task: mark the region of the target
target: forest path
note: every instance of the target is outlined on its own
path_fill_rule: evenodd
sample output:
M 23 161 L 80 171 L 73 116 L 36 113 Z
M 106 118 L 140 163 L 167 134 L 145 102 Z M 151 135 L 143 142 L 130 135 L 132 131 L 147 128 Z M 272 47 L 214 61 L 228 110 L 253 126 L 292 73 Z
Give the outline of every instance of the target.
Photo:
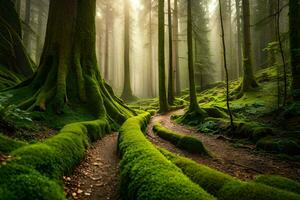
M 174 114 L 179 114 L 185 112 L 182 110 L 178 110 L 162 115 L 157 115 L 152 118 L 148 127 L 147 130 L 148 139 L 155 145 L 166 149 L 172 152 L 189 158 L 197 162 L 244 180 L 250 180 L 254 178 L 254 176 L 261 174 L 272 174 L 281 175 L 296 180 L 300 181 L 300 162 L 295 162 L 282 160 L 273 155 L 267 153 L 255 151 L 254 146 L 249 146 L 246 148 L 240 148 L 234 147 L 232 143 L 222 137 L 205 135 L 198 132 L 195 129 L 179 125 L 171 121 L 170 117 Z M 170 143 L 160 138 L 153 133 L 152 129 L 153 125 L 158 122 L 167 128 L 182 134 L 193 136 L 201 140 L 206 148 L 213 156 L 213 158 L 189 153 L 176 147 Z
M 87 200 L 118 200 L 119 169 L 119 158 L 117 152 L 117 143 L 118 133 L 114 133 L 109 135 L 108 135 L 95 143 L 88 149 L 85 160 L 75 169 L 72 176 L 64 178 L 65 186 L 65 191 L 68 197 L 72 199 Z

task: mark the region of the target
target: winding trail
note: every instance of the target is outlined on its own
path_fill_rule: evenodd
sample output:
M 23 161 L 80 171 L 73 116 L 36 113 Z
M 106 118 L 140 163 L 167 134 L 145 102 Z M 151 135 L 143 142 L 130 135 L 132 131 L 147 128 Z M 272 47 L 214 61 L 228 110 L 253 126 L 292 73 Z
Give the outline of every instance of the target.
M 192 159 L 197 162 L 244 180 L 250 180 L 259 174 L 272 174 L 281 175 L 296 180 L 300 181 L 300 162 L 295 162 L 282 160 L 273 155 L 254 150 L 255 146 L 247 146 L 247 148 L 235 148 L 232 143 L 222 137 L 205 135 L 198 132 L 194 129 L 185 127 L 172 122 L 170 118 L 172 114 L 180 114 L 184 112 L 183 110 L 178 110 L 162 115 L 157 115 L 152 118 L 148 127 L 147 130 L 148 139 L 155 145 L 166 149 L 172 152 Z M 153 125 L 158 122 L 159 122 L 168 129 L 184 134 L 196 137 L 202 141 L 204 145 L 213 156 L 213 158 L 189 153 L 176 147 L 170 143 L 160 138 L 153 133 L 152 129 Z
M 65 187 L 65 191 L 68 197 L 73 199 L 88 200 L 115 200 L 119 199 L 118 195 L 119 171 L 119 159 L 117 153 L 117 143 L 118 133 L 113 133 L 105 137 L 92 145 L 87 152 L 85 160 L 75 169 L 72 176 L 68 177 L 64 177 Z

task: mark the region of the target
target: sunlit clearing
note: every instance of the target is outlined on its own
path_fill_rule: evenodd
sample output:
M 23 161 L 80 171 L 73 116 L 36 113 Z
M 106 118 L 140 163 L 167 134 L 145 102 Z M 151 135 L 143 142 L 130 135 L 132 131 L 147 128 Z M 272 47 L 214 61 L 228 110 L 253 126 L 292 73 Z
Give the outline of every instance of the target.
M 140 0 L 130 0 L 131 7 L 135 10 L 142 10 L 143 9 L 143 5 L 142 7 Z

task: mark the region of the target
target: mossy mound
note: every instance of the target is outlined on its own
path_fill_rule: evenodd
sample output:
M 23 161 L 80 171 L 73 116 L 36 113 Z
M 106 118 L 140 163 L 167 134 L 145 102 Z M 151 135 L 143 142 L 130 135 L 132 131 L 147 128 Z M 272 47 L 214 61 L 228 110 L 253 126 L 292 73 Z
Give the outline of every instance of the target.
M 99 120 L 77 123 L 67 125 L 56 135 L 48 139 L 43 142 L 24 146 L 19 148 L 10 154 L 15 158 L 0 167 L 0 173 L 1 179 L 0 183 L 1 189 L 3 186 L 5 195 L 12 195 L 11 199 L 64 199 L 63 190 L 61 185 L 57 184 L 64 174 L 67 174 L 81 161 L 90 142 L 95 141 L 111 131 L 108 122 L 104 119 L 99 119 Z M 1 174 L 5 174 L 2 177 Z
M 298 140 L 294 138 L 278 138 L 270 137 L 266 137 L 261 139 L 257 142 L 257 147 L 258 149 L 262 149 L 266 151 L 277 153 L 283 153 L 289 155 L 300 155 L 300 140 Z
M 299 183 L 295 181 L 284 177 L 273 175 L 260 175 L 255 178 L 255 182 L 261 183 L 269 186 L 284 190 L 300 194 L 300 183 Z
M 189 180 L 186 176 L 182 174 L 181 170 L 167 160 L 144 136 L 143 131 L 145 129 L 147 122 L 150 118 L 150 114 L 144 114 L 139 116 L 128 119 L 123 125 L 120 130 L 119 145 L 120 152 L 122 156 L 122 160 L 120 165 L 121 175 L 121 195 L 123 199 L 146 199 L 150 200 L 152 199 L 177 200 L 187 199 L 192 200 L 197 199 L 201 200 L 216 199 L 210 195 L 197 185 Z
M 187 151 L 193 153 L 197 153 L 205 155 L 208 155 L 208 153 L 201 141 L 196 138 L 190 136 L 182 135 L 178 133 L 176 133 L 164 127 L 160 124 L 159 123 L 153 126 L 153 131 L 160 137 L 170 142 L 179 148 Z
M 0 132 L 0 152 L 7 154 L 13 151 L 14 150 L 15 150 L 26 145 L 26 143 L 21 141 L 18 141 L 3 135 Z
M 221 200 L 252 200 L 256 199 L 261 200 L 293 200 L 300 199 L 300 195 L 297 194 L 288 189 L 281 187 L 281 189 L 277 186 L 270 186 L 266 184 L 262 184 L 257 182 L 244 182 L 225 174 L 218 171 L 199 164 L 191 160 L 174 154 L 167 151 L 168 150 L 161 149 L 161 151 L 168 159 L 182 170 L 191 180 L 199 185 L 208 192 L 212 194 Z M 294 186 L 293 187 L 297 187 L 295 183 L 288 183 Z M 280 179 L 285 181 L 285 178 Z

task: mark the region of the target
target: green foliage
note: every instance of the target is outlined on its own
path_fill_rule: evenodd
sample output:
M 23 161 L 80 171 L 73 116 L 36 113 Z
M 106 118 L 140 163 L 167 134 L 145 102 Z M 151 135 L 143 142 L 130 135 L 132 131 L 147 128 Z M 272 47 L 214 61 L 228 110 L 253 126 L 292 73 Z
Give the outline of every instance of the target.
M 192 182 L 185 176 L 181 172 L 181 170 L 167 160 L 145 137 L 142 131 L 145 129 L 147 122 L 150 118 L 150 114 L 144 114 L 139 116 L 128 119 L 123 125 L 120 130 L 119 146 L 120 152 L 122 155 L 122 160 L 120 165 L 121 175 L 121 195 L 123 199 L 152 199 L 177 200 L 187 199 L 191 200 L 196 199 L 202 200 L 211 199 L 215 199 L 201 188 Z
M 65 126 L 57 135 L 46 140 L 42 143 L 38 143 L 24 146 L 19 148 L 11 153 L 12 156 L 16 158 L 8 162 L 5 166 L 1 166 L 0 173 L 5 173 L 5 178 L 1 180 L 0 185 L 5 185 L 5 195 L 13 194 L 14 199 L 16 194 L 25 199 L 64 199 L 61 187 L 48 179 L 59 180 L 63 175 L 68 173 L 81 161 L 90 142 L 100 138 L 110 131 L 109 125 L 105 119 L 100 119 L 93 121 L 70 124 Z M 18 171 L 8 171 L 5 169 L 12 168 L 13 170 L 15 166 Z M 42 194 L 50 192 L 50 194 L 42 196 Z M 13 180 L 14 187 L 10 186 Z M 18 189 L 15 192 L 14 188 Z
M 197 153 L 201 154 L 208 155 L 208 153 L 201 141 L 196 138 L 189 136 L 182 135 L 174 132 L 164 127 L 160 124 L 159 123 L 153 126 L 153 131 L 160 137 L 170 142 L 179 148 L 187 151 L 193 153 Z
M 299 155 L 300 153 L 300 141 L 295 138 L 278 138 L 270 137 L 266 137 L 261 139 L 257 142 L 257 148 L 272 152 L 280 153 L 284 153 L 290 155 Z
M 298 194 L 291 192 L 291 188 L 295 189 L 298 187 L 297 183 L 287 181 L 283 178 L 279 181 L 290 184 L 289 189 L 286 188 L 276 189 L 280 187 L 274 185 L 274 187 L 269 186 L 265 183 L 263 184 L 255 182 L 243 182 L 230 176 L 215 170 L 199 164 L 189 159 L 178 156 L 169 152 L 165 150 L 160 151 L 173 163 L 177 166 L 194 182 L 201 186 L 201 187 L 221 200 L 251 200 L 255 199 L 260 200 L 295 200 L 300 198 Z
M 0 152 L 5 153 L 5 154 L 8 153 L 12 152 L 13 150 L 17 149 L 26 145 L 26 143 L 24 142 L 15 140 L 3 135 L 0 132 Z
M 295 181 L 284 177 L 273 175 L 261 175 L 255 178 L 255 182 L 257 182 L 273 187 L 284 190 L 300 194 L 300 183 L 299 183 Z

